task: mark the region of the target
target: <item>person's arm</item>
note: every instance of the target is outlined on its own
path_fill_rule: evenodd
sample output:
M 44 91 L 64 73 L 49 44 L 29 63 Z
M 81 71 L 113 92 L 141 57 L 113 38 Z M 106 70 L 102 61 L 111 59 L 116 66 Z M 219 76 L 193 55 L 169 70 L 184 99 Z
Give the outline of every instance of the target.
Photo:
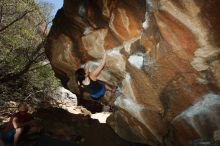
M 13 126 L 15 129 L 20 127 L 18 126 L 20 126 L 18 122 L 18 118 L 16 117 L 14 117 L 12 121 Z
M 89 72 L 89 67 L 88 62 L 87 62 L 84 67 L 85 73 L 88 74 Z
M 30 119 L 27 121 L 22 123 L 18 122 L 18 118 L 16 117 L 13 118 L 12 122 L 13 126 L 15 129 L 18 128 L 22 127 L 26 125 L 33 125 L 34 121 L 35 122 L 32 116 L 30 114 L 28 118 Z
M 102 59 L 101 63 L 95 70 L 90 73 L 90 77 L 94 80 L 96 80 L 97 76 L 101 73 L 102 70 L 105 65 L 106 59 L 106 53 L 104 53 L 104 55 Z

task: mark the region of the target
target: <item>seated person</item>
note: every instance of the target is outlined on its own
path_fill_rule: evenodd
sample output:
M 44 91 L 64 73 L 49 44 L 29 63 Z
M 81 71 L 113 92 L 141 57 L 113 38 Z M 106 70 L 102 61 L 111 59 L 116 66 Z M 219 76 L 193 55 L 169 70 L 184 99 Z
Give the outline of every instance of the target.
M 4 141 L 9 142 L 14 142 L 14 146 L 17 146 L 19 139 L 23 136 L 33 133 L 40 132 L 40 127 L 36 125 L 33 121 L 32 115 L 28 113 L 28 106 L 27 104 L 23 102 L 18 105 L 18 112 L 14 114 L 10 117 L 10 121 L 4 126 L 2 137 Z

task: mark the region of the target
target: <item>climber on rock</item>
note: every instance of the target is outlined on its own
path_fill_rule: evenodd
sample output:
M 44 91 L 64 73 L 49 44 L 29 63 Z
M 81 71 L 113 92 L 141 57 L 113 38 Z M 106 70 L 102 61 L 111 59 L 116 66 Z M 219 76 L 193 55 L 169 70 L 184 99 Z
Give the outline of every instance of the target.
M 100 99 L 105 93 L 107 89 L 108 90 L 114 93 L 116 91 L 116 87 L 112 87 L 108 86 L 101 81 L 97 79 L 97 78 L 101 72 L 105 65 L 106 59 L 106 53 L 104 53 L 104 55 L 102 59 L 101 63 L 97 68 L 90 72 L 89 73 L 88 67 L 85 66 L 85 68 L 80 68 L 75 72 L 75 76 L 77 83 L 79 86 L 79 87 L 83 88 L 90 94 L 91 98 L 96 100 Z
M 14 146 L 17 146 L 18 142 L 20 139 L 20 138 L 28 135 L 34 133 L 40 132 L 41 128 L 41 127 L 34 122 L 32 117 L 31 114 L 28 113 L 28 105 L 25 103 L 23 102 L 18 105 L 18 112 L 12 115 L 9 122 L 4 125 L 3 132 L 2 136 L 4 141 L 9 142 L 14 142 Z

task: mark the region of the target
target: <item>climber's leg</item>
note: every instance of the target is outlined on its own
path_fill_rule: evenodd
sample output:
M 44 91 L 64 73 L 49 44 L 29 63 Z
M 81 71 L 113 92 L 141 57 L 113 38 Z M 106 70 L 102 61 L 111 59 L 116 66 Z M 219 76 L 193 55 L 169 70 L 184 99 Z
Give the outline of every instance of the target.
M 106 90 L 111 91 L 109 92 L 115 93 L 118 87 L 119 86 L 113 85 L 107 82 L 101 81 L 102 82 L 105 84 Z
M 106 85 L 106 90 L 111 91 L 109 92 L 115 93 L 115 92 L 117 88 L 117 86 L 110 86 Z

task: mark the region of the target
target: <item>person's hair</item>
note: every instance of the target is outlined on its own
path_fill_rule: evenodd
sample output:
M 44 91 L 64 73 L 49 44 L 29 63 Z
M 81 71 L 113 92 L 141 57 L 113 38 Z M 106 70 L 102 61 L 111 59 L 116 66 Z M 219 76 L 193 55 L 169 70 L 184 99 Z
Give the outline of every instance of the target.
M 75 76 L 76 81 L 80 83 L 80 85 L 82 85 L 82 81 L 85 80 L 85 76 L 86 74 L 84 69 L 83 68 L 79 68 L 77 71 L 76 69 Z
M 20 112 L 20 108 L 23 107 L 25 108 L 25 111 L 28 111 L 28 106 L 26 102 L 21 102 L 20 104 L 19 102 L 18 109 Z

